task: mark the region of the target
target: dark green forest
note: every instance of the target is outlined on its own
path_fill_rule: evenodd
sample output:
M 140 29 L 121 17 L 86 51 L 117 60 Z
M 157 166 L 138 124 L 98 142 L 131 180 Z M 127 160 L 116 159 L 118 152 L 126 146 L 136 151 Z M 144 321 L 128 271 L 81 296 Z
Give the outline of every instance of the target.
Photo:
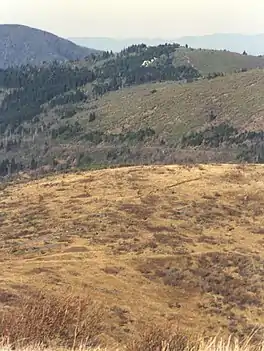
M 57 96 L 65 93 L 71 90 L 75 90 L 79 87 L 94 80 L 95 76 L 93 72 L 86 68 L 76 68 L 66 65 L 55 63 L 47 66 L 41 67 L 24 66 L 19 68 L 11 68 L 4 70 L 0 70 L 0 86 L 12 90 L 4 98 L 0 107 L 0 124 L 2 128 L 8 125 L 16 127 L 24 121 L 30 120 L 37 115 L 42 112 L 42 105 Z M 74 102 L 75 93 L 70 96 L 72 101 Z M 61 102 L 58 97 L 59 104 L 66 99 L 61 98 Z M 51 103 L 54 105 L 54 101 Z
M 260 163 L 264 163 L 264 131 L 251 131 L 239 132 L 237 128 L 235 128 L 227 123 L 222 123 L 218 125 L 213 126 L 201 131 L 188 133 L 182 136 L 181 141 L 181 147 L 197 147 L 202 146 L 205 148 L 218 148 L 224 145 L 230 146 L 234 146 L 238 147 L 240 151 L 237 156 L 237 161 L 248 162 Z

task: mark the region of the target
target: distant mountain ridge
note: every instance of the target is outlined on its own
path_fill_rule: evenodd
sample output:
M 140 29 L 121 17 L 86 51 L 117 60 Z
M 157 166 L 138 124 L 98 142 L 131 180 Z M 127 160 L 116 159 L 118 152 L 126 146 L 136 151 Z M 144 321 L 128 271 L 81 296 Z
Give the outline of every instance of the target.
M 18 66 L 24 64 L 31 64 L 38 65 L 45 61 L 48 62 L 56 60 L 63 61 L 81 59 L 96 51 L 86 47 L 82 47 L 66 39 L 61 38 L 51 33 L 26 26 L 14 24 L 4 24 L 0 26 L 0 68 L 6 68 L 10 66 Z
M 118 52 L 124 48 L 133 44 L 145 43 L 147 45 L 157 45 L 166 42 L 171 43 L 176 42 L 182 45 L 188 44 L 190 46 L 194 48 L 198 48 L 222 50 L 226 49 L 230 51 L 241 53 L 245 50 L 247 52 L 252 55 L 260 55 L 264 54 L 264 34 L 249 35 L 228 33 L 228 34 L 217 33 L 217 34 L 198 36 L 193 36 L 175 37 L 175 39 L 157 38 L 149 39 L 151 38 L 127 38 L 123 39 L 103 37 L 71 38 L 72 41 L 79 45 L 81 45 L 95 48 L 99 50 L 113 50 L 114 52 Z
M 208 48 L 212 49 L 221 50 L 225 49 L 231 51 L 241 53 L 245 50 L 248 54 L 255 55 L 264 55 L 264 34 L 249 35 L 247 34 L 228 34 L 216 33 L 216 34 L 200 36 L 186 36 L 179 39 L 180 44 L 185 43 L 195 48 Z

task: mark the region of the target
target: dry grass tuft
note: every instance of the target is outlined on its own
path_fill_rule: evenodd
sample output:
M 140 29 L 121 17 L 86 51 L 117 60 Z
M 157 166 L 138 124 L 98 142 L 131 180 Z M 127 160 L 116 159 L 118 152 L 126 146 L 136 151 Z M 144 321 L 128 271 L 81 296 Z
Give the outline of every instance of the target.
M 226 340 L 227 339 L 220 339 L 216 337 L 208 340 L 207 341 L 203 340 L 200 341 L 199 346 L 199 351 L 263 351 L 264 349 L 264 344 L 263 342 L 255 343 L 252 342 L 252 338 L 254 335 L 254 333 L 249 336 L 241 341 L 235 337 L 231 336 Z
M 68 349 L 60 348 L 56 348 L 54 349 L 50 348 L 48 349 L 44 347 L 41 345 L 32 345 L 30 346 L 29 346 L 17 349 L 19 351 L 69 351 Z M 95 347 L 89 348 L 81 347 L 76 350 L 81 351 L 119 351 L 115 349 L 107 349 L 99 347 Z M 12 346 L 8 345 L 0 345 L 0 351 L 14 351 L 14 349 Z
M 264 342 L 253 342 L 254 337 L 257 330 L 249 335 L 245 338 L 240 340 L 232 335 L 227 338 L 218 338 L 220 337 L 207 338 L 195 336 L 190 333 L 186 333 L 179 329 L 169 325 L 157 325 L 153 324 L 142 329 L 131 341 L 126 348 L 126 351 L 264 351 Z
M 199 351 L 199 346 L 197 342 L 192 338 L 188 335 L 184 333 L 179 329 L 175 329 L 170 325 L 157 325 L 153 324 L 153 325 L 142 327 L 134 337 L 128 343 L 127 347 L 127 351 L 183 351 L 188 350 Z
M 39 292 L 36 294 L 24 297 L 17 308 L 4 310 L 0 320 L 0 336 L 3 344 L 12 345 L 13 348 L 22 347 L 29 345 L 41 345 L 44 347 L 48 347 L 56 345 L 67 347 L 73 349 L 81 347 L 96 346 L 99 342 L 99 337 L 103 330 L 102 322 L 104 313 L 102 307 L 92 301 L 86 297 L 78 297 L 73 295 L 61 296 Z
M 146 326 L 139 332 L 135 335 L 131 335 L 131 340 L 125 345 L 118 347 L 113 347 L 109 346 L 105 348 L 101 348 L 100 346 L 88 347 L 84 344 L 80 344 L 75 350 L 80 351 L 264 351 L 264 342 L 255 343 L 251 341 L 254 336 L 254 332 L 244 339 L 240 340 L 232 335 L 225 339 L 217 337 L 209 338 L 199 338 L 187 333 L 185 333 L 179 329 L 173 329 L 172 326 L 164 325 L 157 325 L 153 324 L 149 326 Z M 60 347 L 56 346 L 47 348 L 43 343 L 37 344 L 26 345 L 23 347 L 16 347 L 9 343 L 0 343 L 0 351 L 68 351 L 73 350 L 72 348 Z

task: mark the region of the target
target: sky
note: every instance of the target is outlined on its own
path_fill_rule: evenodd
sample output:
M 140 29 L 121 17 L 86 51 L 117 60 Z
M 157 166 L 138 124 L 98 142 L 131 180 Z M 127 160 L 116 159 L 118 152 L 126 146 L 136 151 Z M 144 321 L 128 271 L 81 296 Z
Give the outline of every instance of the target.
M 173 38 L 188 35 L 200 35 L 218 33 L 246 33 L 251 34 L 264 32 L 263 24 L 264 0 L 143 0 L 1 0 L 0 17 L 0 24 L 22 24 L 46 30 L 63 37 L 111 37 L 124 38 L 128 37 Z

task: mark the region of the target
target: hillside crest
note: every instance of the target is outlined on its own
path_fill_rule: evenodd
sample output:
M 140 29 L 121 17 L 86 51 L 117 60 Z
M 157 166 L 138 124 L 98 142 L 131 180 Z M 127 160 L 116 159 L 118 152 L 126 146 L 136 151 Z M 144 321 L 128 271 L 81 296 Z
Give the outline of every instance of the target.
M 56 60 L 63 61 L 81 59 L 96 51 L 88 48 L 79 46 L 68 40 L 59 37 L 51 33 L 37 29 L 22 25 L 14 24 L 4 24 L 0 26 L 0 68 L 5 68 L 11 66 L 15 66 L 29 64 L 39 65 L 43 62 L 48 62 Z

